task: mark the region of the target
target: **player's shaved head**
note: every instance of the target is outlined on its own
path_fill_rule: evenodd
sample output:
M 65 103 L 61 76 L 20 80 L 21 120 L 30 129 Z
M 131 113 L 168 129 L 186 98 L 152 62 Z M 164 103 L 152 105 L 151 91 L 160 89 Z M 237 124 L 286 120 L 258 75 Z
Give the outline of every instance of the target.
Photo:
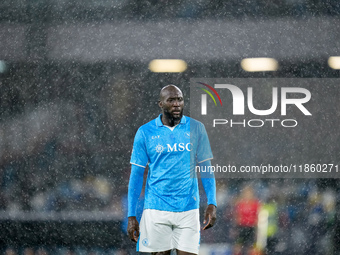
M 162 120 L 163 124 L 167 125 L 172 127 L 172 126 L 176 125 L 180 122 L 183 115 L 183 113 L 184 101 L 182 91 L 176 86 L 171 84 L 162 88 L 160 92 L 158 105 L 162 110 Z
M 170 84 L 171 85 L 167 85 L 162 88 L 160 92 L 159 99 L 161 101 L 163 101 L 165 97 L 170 93 L 168 92 L 180 92 L 181 95 L 182 93 L 182 92 L 177 86 Z

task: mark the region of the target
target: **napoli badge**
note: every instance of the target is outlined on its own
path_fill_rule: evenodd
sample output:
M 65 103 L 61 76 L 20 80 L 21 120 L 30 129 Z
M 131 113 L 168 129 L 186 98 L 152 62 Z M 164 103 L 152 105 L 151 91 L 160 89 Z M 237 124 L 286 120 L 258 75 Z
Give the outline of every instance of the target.
M 142 240 L 142 244 L 147 247 L 149 244 L 149 240 L 146 238 L 145 238 Z

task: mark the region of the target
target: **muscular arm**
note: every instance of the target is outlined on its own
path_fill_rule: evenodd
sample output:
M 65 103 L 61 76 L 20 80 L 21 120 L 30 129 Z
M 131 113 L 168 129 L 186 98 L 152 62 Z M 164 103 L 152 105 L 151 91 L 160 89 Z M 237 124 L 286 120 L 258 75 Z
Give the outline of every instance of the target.
M 208 223 L 204 226 L 203 230 L 207 229 L 211 227 L 215 224 L 216 218 L 216 205 L 217 207 L 216 198 L 216 184 L 215 180 L 214 173 L 209 171 L 205 172 L 201 172 L 201 178 L 203 186 L 204 189 L 207 197 L 208 205 L 208 206 L 205 213 L 205 219 L 203 223 Z M 206 170 L 211 164 L 210 160 L 209 160 L 199 163 L 200 168 L 205 167 Z
M 136 218 L 136 207 L 143 185 L 143 176 L 145 168 L 131 164 L 131 171 L 128 190 L 128 229 L 127 229 L 130 239 L 137 242 L 139 234 L 139 226 L 138 222 Z

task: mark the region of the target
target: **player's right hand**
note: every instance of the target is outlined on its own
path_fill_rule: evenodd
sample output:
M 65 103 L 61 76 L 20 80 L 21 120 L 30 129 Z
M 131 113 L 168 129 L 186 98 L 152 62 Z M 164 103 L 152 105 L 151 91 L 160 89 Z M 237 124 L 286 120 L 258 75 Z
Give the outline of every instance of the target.
M 131 240 L 135 242 L 139 241 L 138 240 L 139 234 L 139 224 L 135 216 L 130 216 L 132 217 L 128 217 L 128 224 L 127 231 Z

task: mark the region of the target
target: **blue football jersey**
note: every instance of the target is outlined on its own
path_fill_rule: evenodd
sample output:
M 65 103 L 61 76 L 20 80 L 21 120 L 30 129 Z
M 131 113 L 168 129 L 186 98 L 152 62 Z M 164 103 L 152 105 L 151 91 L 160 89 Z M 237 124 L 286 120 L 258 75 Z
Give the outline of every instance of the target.
M 152 209 L 176 212 L 186 211 L 199 208 L 199 197 L 198 184 L 195 172 L 195 168 L 196 164 L 213 158 L 209 141 L 204 125 L 200 122 L 184 115 L 179 124 L 173 127 L 164 126 L 161 120 L 161 114 L 159 117 L 140 127 L 135 136 L 132 154 L 130 163 L 145 168 L 149 163 L 149 170 L 145 190 L 145 198 L 144 209 Z

